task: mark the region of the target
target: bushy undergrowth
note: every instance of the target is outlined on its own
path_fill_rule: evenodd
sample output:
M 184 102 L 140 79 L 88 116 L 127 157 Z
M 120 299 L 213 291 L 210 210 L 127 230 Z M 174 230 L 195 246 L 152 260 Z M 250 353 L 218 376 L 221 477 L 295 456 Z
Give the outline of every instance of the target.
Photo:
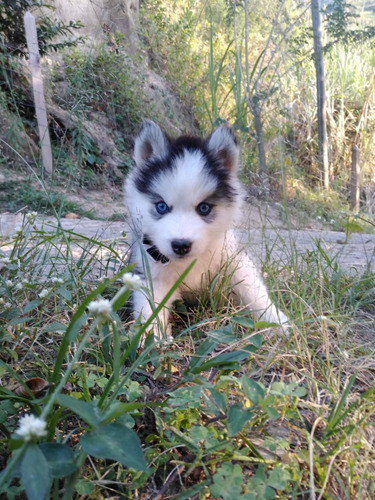
M 0 491 L 12 499 L 25 490 L 28 498 L 76 498 L 80 497 L 173 498 L 271 499 L 276 498 L 372 498 L 375 478 L 371 432 L 374 416 L 373 337 L 374 333 L 375 277 L 371 272 L 350 276 L 343 274 L 334 259 L 329 258 L 318 241 L 315 250 L 298 257 L 292 245 L 283 263 L 272 261 L 268 253 L 264 266 L 276 302 L 291 315 L 291 335 L 287 340 L 271 325 L 253 321 L 252 315 L 223 304 L 219 295 L 211 292 L 207 305 L 174 317 L 174 339 L 154 343 L 150 337 L 143 348 L 136 348 L 146 326 L 128 323 L 123 309 L 132 288 L 140 285 L 126 265 L 126 241 L 104 243 L 57 228 L 36 229 L 35 214 L 27 214 L 21 231 L 0 246 L 0 313 L 1 373 L 0 406 L 1 463 L 7 466 L 0 476 Z
M 142 83 L 139 72 L 136 73 L 134 64 L 124 49 L 124 41 L 120 34 L 117 35 L 116 50 L 103 45 L 94 50 L 89 51 L 76 49 L 65 56 L 64 61 L 64 75 L 67 86 L 67 100 L 64 104 L 75 113 L 88 116 L 92 111 L 99 111 L 104 113 L 115 130 L 123 134 L 130 136 L 136 132 L 141 122 L 145 98 L 142 92 Z

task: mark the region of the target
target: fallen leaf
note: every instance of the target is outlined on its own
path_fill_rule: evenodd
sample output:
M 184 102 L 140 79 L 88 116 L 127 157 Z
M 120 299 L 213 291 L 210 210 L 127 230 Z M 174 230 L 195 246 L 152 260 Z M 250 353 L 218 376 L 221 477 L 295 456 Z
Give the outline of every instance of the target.
M 24 383 L 30 390 L 33 395 L 37 396 L 41 394 L 46 388 L 50 386 L 49 382 L 39 377 L 35 377 L 33 378 L 27 379 Z M 9 384 L 8 389 L 13 392 L 20 396 L 25 397 L 30 399 L 30 394 L 20 383 L 16 382 Z

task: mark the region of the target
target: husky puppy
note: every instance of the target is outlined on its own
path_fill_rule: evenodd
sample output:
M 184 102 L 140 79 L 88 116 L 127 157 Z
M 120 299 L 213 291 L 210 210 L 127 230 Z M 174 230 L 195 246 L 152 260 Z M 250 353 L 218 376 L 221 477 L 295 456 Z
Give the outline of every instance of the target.
M 157 306 L 189 264 L 196 259 L 193 268 L 162 310 L 153 326 L 156 336 L 161 337 L 168 329 L 169 310 L 174 302 L 185 294 L 200 290 L 207 285 L 208 276 L 213 277 L 224 266 L 229 267 L 230 289 L 240 302 L 264 321 L 286 324 L 288 318 L 272 304 L 267 290 L 253 263 L 244 251 L 239 248 L 232 227 L 238 213 L 240 202 L 240 186 L 238 178 L 239 149 L 231 129 L 225 125 L 218 128 L 206 139 L 182 136 L 172 140 L 153 121 L 145 121 L 136 139 L 134 152 L 135 166 L 125 182 L 126 201 L 132 219 L 133 243 L 131 262 L 136 263 L 135 272 L 141 276 L 146 287 L 152 289 L 153 301 Z M 152 308 L 146 294 L 138 289 L 133 296 L 134 317 L 145 321 L 152 313 Z

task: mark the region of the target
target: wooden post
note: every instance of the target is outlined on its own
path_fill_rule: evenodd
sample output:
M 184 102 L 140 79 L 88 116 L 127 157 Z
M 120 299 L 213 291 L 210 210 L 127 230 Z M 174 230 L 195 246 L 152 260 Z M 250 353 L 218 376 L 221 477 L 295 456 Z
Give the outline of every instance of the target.
M 27 11 L 24 16 L 24 23 L 30 62 L 32 83 L 35 108 L 39 132 L 42 155 L 42 163 L 45 171 L 51 174 L 53 169 L 53 163 L 52 154 L 45 101 L 44 95 L 43 78 L 41 70 L 37 35 L 35 19 L 31 13 Z
M 360 167 L 359 163 L 360 155 L 360 150 L 355 144 L 352 149 L 352 155 L 351 178 L 351 207 L 353 211 L 358 212 L 360 207 Z

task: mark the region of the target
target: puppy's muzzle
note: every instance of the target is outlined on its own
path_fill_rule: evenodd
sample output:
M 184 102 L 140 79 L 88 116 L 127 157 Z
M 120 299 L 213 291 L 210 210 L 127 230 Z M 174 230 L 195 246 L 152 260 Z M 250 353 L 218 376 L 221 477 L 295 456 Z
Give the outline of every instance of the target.
M 185 255 L 189 253 L 192 247 L 192 242 L 188 240 L 182 239 L 178 239 L 180 240 L 173 240 L 171 243 L 172 248 L 175 254 L 181 256 Z

